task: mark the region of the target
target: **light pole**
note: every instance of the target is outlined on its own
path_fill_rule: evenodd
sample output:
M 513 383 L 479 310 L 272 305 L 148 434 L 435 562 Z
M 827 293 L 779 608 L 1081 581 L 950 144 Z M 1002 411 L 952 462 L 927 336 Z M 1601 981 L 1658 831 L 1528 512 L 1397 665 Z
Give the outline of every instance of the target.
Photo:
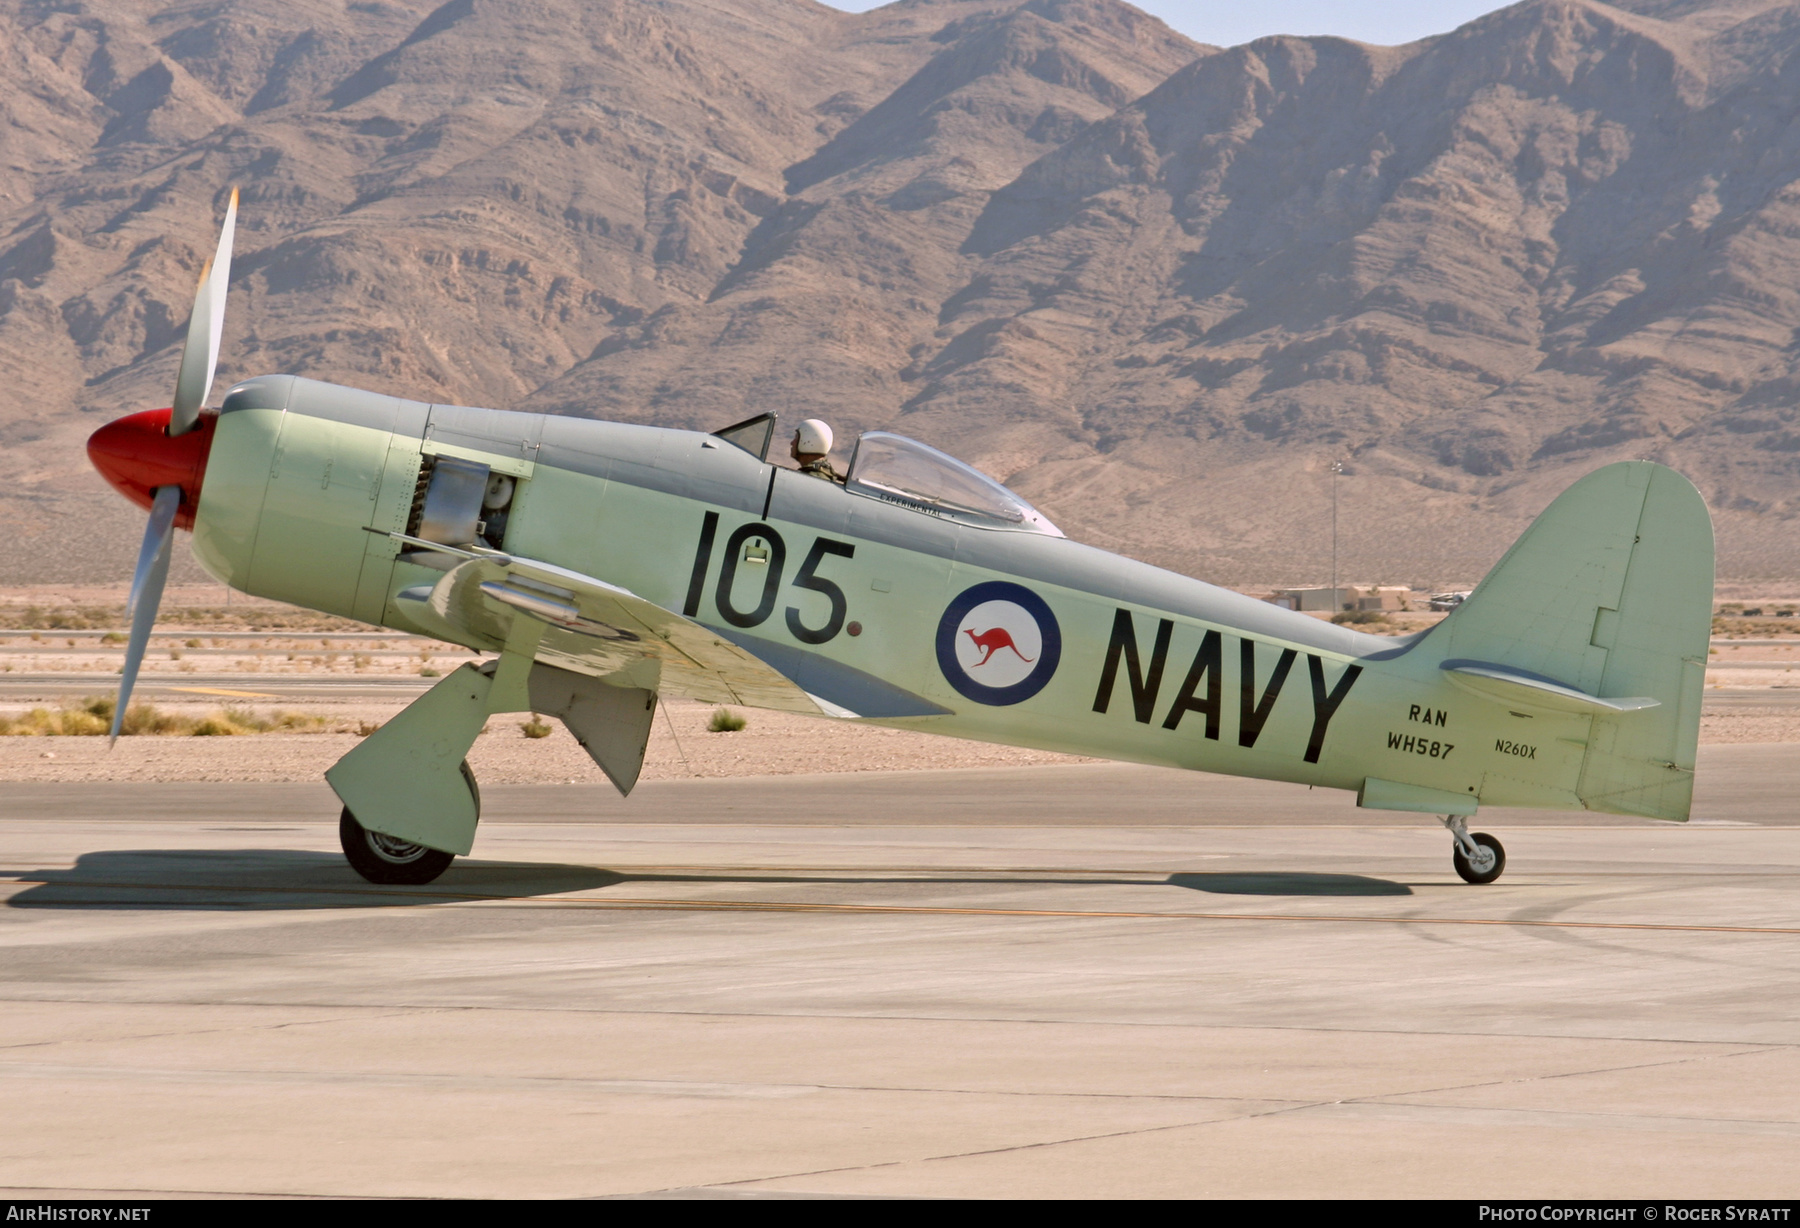
M 1343 462 L 1339 460 L 1333 462 L 1330 468 L 1331 473 L 1332 519 L 1332 550 L 1331 587 L 1334 612 L 1341 610 L 1342 605 L 1338 579 L 1338 478 L 1343 468 Z

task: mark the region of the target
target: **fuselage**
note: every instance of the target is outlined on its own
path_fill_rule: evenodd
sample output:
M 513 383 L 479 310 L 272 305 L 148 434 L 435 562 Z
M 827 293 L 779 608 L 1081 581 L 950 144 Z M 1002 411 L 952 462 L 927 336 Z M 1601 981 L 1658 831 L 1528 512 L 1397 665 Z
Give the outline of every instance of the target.
M 1497 804 L 1575 807 L 1586 718 L 1539 716 L 1526 739 L 1504 710 L 1446 682 L 1427 635 L 1398 639 L 1366 635 L 1029 527 L 981 524 L 797 474 L 707 434 L 577 418 L 431 405 L 281 375 L 241 383 L 227 395 L 214 434 L 194 525 L 195 554 L 218 580 L 254 594 L 413 633 L 443 634 L 418 623 L 396 595 L 442 577 L 393 537 L 415 521 L 431 457 L 476 462 L 515 481 L 504 521 L 503 550 L 600 579 L 703 624 L 767 661 L 833 710 L 860 720 L 1012 745 L 1353 790 L 1375 777 Z

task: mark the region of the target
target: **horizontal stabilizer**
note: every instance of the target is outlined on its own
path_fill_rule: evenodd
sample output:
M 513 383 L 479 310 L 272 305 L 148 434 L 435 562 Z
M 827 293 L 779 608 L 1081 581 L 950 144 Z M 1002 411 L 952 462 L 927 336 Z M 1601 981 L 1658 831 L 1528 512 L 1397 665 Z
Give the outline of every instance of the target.
M 1530 672 L 1492 663 L 1453 658 L 1439 664 L 1453 684 L 1470 693 L 1507 704 L 1512 707 L 1530 710 L 1591 715 L 1613 715 L 1658 707 L 1662 701 L 1652 697 L 1602 698 Z

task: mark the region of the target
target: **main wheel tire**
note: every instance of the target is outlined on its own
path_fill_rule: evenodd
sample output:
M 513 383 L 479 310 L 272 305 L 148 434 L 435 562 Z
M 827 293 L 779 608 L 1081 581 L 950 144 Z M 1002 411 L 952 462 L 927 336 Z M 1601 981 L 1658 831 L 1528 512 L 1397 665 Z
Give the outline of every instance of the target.
M 455 855 L 372 831 L 362 826 L 346 806 L 340 816 L 340 844 L 351 867 L 369 882 L 382 885 L 419 885 L 429 883 L 441 875 L 455 859 Z
M 436 880 L 455 859 L 455 855 L 368 830 L 357 820 L 348 807 L 344 807 L 340 817 L 340 844 L 351 866 L 369 882 L 384 885 L 420 885 Z M 459 764 L 460 772 L 470 793 L 478 822 L 481 810 L 480 792 L 474 775 L 466 759 Z
M 1470 839 L 1486 852 L 1491 854 L 1491 863 L 1478 866 L 1466 858 L 1460 846 L 1453 844 L 1453 863 L 1458 874 L 1467 882 L 1473 884 L 1488 884 L 1500 877 L 1505 867 L 1506 859 L 1504 848 L 1498 840 L 1488 833 L 1471 833 Z

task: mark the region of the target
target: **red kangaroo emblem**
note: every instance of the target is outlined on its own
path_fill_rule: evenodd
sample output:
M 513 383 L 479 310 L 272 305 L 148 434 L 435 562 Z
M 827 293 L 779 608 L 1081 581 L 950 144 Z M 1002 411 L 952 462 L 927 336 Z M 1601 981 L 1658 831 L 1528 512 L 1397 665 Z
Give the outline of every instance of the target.
M 974 664 L 978 667 L 987 664 L 996 651 L 1004 648 L 1011 651 L 1023 661 L 1027 663 L 1033 663 L 1034 658 L 1025 658 L 1017 647 L 1008 631 L 1002 627 L 995 627 L 978 635 L 972 630 L 964 629 L 963 634 L 969 635 L 972 641 L 983 653 L 982 659 Z

